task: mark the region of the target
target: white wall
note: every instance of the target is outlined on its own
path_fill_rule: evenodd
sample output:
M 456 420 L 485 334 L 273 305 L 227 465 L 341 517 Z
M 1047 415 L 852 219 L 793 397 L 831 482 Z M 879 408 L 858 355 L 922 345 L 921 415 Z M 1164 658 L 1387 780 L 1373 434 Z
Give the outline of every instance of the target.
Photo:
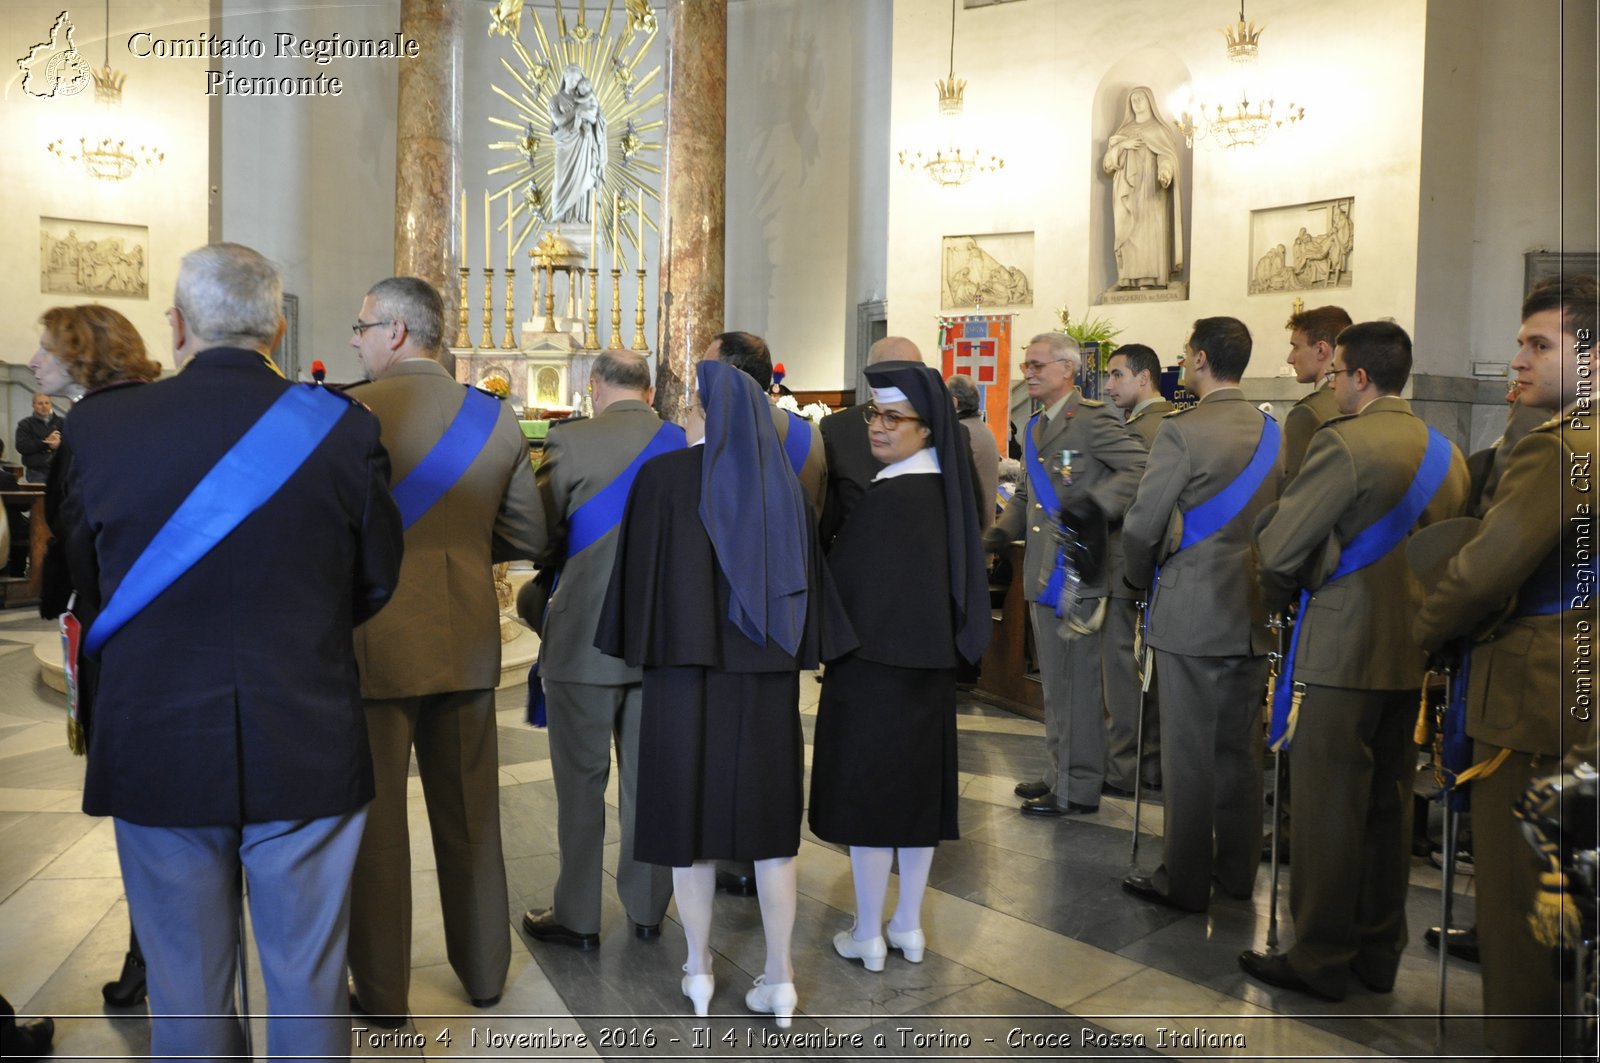
M 1196 142 L 1188 301 L 1099 307 L 1090 263 L 1104 251 L 1091 245 L 1090 207 L 1104 192 L 1092 112 L 1097 85 L 1125 57 L 1151 48 L 1169 51 L 1190 69 L 1198 93 L 1231 74 L 1218 29 L 1230 20 L 1232 9 L 1173 0 L 1129 0 L 1113 5 L 1076 0 L 1034 0 L 957 12 L 956 75 L 967 79 L 965 141 L 1003 154 L 1005 171 L 950 191 L 896 165 L 890 181 L 889 327 L 932 347 L 939 308 L 938 249 L 945 234 L 1035 231 L 1035 307 L 1019 311 L 1013 334 L 1020 340 L 1057 325 L 1056 307 L 1107 318 L 1124 330 L 1119 340 L 1149 343 L 1167 360 L 1178 352 L 1195 317 L 1233 315 L 1248 323 L 1257 341 L 1252 374 L 1275 374 L 1288 344 L 1282 327 L 1296 293 L 1248 296 L 1250 210 L 1354 195 L 1355 246 L 1353 287 L 1304 295 L 1308 305 L 1337 301 L 1359 319 L 1390 315 L 1409 328 L 1413 319 L 1425 0 L 1337 0 L 1313 5 L 1282 0 L 1251 3 L 1248 17 L 1268 27 L 1261 39 L 1261 72 L 1307 108 L 1307 122 L 1261 148 L 1229 151 Z M 899 0 L 895 5 L 891 138 L 894 149 L 930 144 L 939 126 L 933 80 L 944 74 L 949 59 L 950 13 L 945 0 Z
M 738 0 L 729 6 L 725 328 L 761 334 L 789 373 L 785 383 L 794 390 L 831 390 L 849 386 L 857 303 L 883 297 L 887 130 L 885 105 L 891 0 Z

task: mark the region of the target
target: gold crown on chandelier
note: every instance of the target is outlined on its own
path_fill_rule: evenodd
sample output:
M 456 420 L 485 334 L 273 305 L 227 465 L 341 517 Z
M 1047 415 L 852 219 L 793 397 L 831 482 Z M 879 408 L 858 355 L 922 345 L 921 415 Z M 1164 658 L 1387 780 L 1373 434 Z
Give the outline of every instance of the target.
M 1264 24 L 1259 25 L 1253 21 L 1247 23 L 1241 18 L 1234 26 L 1221 28 L 1220 32 L 1226 37 L 1228 57 L 1235 62 L 1251 62 L 1257 57 L 1259 39 L 1265 28 Z
M 91 70 L 91 75 L 95 83 L 97 99 L 108 102 L 120 101 L 124 84 L 126 79 L 126 74 L 115 70 L 108 65 L 98 70 Z
M 957 79 L 952 72 L 947 79 L 940 79 L 935 82 L 939 95 L 939 107 L 941 112 L 947 114 L 958 114 L 962 112 L 963 104 L 964 90 L 966 83 L 964 79 Z

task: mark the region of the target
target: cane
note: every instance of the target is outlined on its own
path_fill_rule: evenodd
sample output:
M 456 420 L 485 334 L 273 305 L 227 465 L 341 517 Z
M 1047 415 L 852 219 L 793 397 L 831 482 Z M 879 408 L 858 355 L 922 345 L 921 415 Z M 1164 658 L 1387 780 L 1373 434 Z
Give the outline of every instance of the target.
M 1136 754 L 1134 770 L 1134 790 L 1133 827 L 1130 854 L 1130 868 L 1137 870 L 1137 855 L 1139 846 L 1142 797 L 1142 773 L 1145 731 L 1144 714 L 1147 696 L 1153 673 L 1152 664 L 1152 652 L 1147 643 L 1137 638 L 1135 659 L 1140 671 L 1140 687 L 1136 725 Z M 1146 619 L 1147 602 L 1140 600 L 1137 605 L 1136 633 L 1143 631 Z
M 1276 954 L 1279 945 L 1278 922 L 1278 904 L 1280 873 L 1279 845 L 1281 822 L 1281 742 L 1279 748 L 1273 750 L 1273 785 L 1270 842 L 1271 847 L 1269 924 L 1266 939 L 1268 954 Z M 1267 625 L 1276 635 L 1276 650 L 1269 654 L 1269 672 L 1267 690 L 1267 703 L 1269 710 L 1274 703 L 1280 666 L 1285 656 L 1285 619 L 1282 613 L 1275 613 L 1268 617 Z

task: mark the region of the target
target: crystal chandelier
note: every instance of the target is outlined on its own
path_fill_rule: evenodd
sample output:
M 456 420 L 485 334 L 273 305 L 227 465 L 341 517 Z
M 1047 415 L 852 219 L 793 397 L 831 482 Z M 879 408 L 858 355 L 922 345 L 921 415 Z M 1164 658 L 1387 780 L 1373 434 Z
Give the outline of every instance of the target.
M 929 151 L 906 149 L 898 151 L 899 162 L 910 169 L 922 172 L 942 187 L 955 187 L 966 183 L 979 174 L 997 172 L 1004 167 L 1004 160 L 991 152 L 952 145 L 946 148 Z M 956 4 L 952 1 L 950 57 L 947 78 L 935 81 L 939 97 L 939 111 L 948 121 L 957 122 L 963 112 L 965 80 L 956 78 L 953 71 Z
M 1243 81 L 1230 95 L 1227 103 L 1188 101 L 1171 109 L 1179 114 L 1175 124 L 1191 148 L 1196 139 L 1208 137 L 1223 147 L 1257 146 L 1275 131 L 1304 119 L 1305 108 L 1292 102 L 1280 107 L 1272 96 L 1262 100 L 1263 91 L 1256 89 L 1253 101 L 1251 89 Z M 1244 0 L 1241 0 L 1237 24 L 1222 29 L 1230 62 L 1253 73 L 1259 53 L 1259 40 L 1265 27 L 1245 20 Z
M 99 180 L 118 181 L 126 179 L 142 169 L 148 172 L 160 166 L 166 153 L 158 147 L 141 143 L 131 145 L 126 138 L 113 135 L 99 136 L 83 135 L 76 138 L 76 148 L 71 143 L 71 138 L 59 138 L 46 145 L 46 150 L 64 164 L 81 167 L 91 176 Z M 97 102 L 109 108 L 120 107 L 126 75 L 109 67 L 109 0 L 105 1 L 106 26 L 104 64 L 101 69 L 91 71 Z

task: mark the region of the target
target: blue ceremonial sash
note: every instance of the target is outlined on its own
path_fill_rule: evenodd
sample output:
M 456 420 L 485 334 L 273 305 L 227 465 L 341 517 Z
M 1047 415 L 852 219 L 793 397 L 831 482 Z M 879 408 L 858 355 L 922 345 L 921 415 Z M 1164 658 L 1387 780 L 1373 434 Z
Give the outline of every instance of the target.
M 289 387 L 200 480 L 132 564 L 83 639 L 83 653 L 95 654 L 107 640 L 182 576 L 255 511 L 268 501 L 310 456 L 350 405 L 318 386 L 298 385 Z
M 1280 448 L 1281 430 L 1274 419 L 1263 414 L 1263 426 L 1255 451 L 1244 469 L 1219 491 L 1183 514 L 1183 529 L 1178 546 L 1168 558 L 1208 538 L 1227 525 L 1245 509 L 1271 471 Z M 1147 628 L 1160 587 L 1160 565 L 1156 565 L 1145 622 Z
M 783 444 L 785 453 L 795 475 L 799 476 L 806 462 L 809 452 L 812 428 L 807 419 L 787 410 L 789 417 L 789 429 Z
M 499 416 L 499 399 L 473 388 L 466 388 L 463 403 L 443 434 L 421 461 L 391 489 L 402 518 L 402 527 L 408 529 L 430 509 L 464 474 L 487 443 Z
M 1441 723 L 1439 776 L 1442 786 L 1437 798 L 1448 801 L 1448 808 L 1457 811 L 1470 811 L 1470 788 L 1459 784 L 1460 777 L 1473 767 L 1473 740 L 1466 734 L 1466 717 L 1469 683 L 1470 642 L 1462 639 L 1457 647 L 1458 653 L 1457 665 L 1448 690 L 1446 707 Z
M 653 457 L 686 447 L 686 437 L 683 428 L 670 422 L 664 422 L 639 454 L 613 479 L 570 514 L 566 554 L 569 559 L 592 545 L 620 524 L 629 493 L 641 467 Z
M 1581 566 L 1563 565 L 1542 565 L 1519 589 L 1513 618 L 1550 615 L 1570 609 L 1582 608 L 1588 604 L 1591 592 L 1583 580 Z
M 1223 528 L 1245 509 L 1271 471 L 1280 448 L 1281 431 L 1276 421 L 1263 415 L 1263 427 L 1255 452 L 1246 467 L 1220 491 L 1183 514 L 1184 526 L 1177 552 L 1197 544 Z
M 1402 542 L 1440 488 L 1450 468 L 1451 446 L 1442 434 L 1430 427 L 1428 444 L 1418 469 L 1406 491 L 1389 511 L 1355 535 L 1342 551 L 1339 564 L 1322 586 L 1328 585 L 1378 561 Z M 1294 632 L 1285 658 L 1281 682 L 1275 687 L 1268 741 L 1271 750 L 1287 749 L 1291 745 L 1295 722 L 1294 673 L 1298 644 L 1311 591 L 1302 589 Z
M 1042 411 L 1030 418 L 1024 434 L 1025 463 L 1031 497 L 1042 506 L 1051 525 L 1059 532 L 1065 532 L 1058 499 L 1053 483 L 1039 453 L 1035 439 L 1035 427 L 1043 415 Z M 1039 603 L 1049 606 L 1060 617 L 1061 599 L 1067 576 L 1065 545 L 1058 543 L 1052 571 L 1038 598 Z

